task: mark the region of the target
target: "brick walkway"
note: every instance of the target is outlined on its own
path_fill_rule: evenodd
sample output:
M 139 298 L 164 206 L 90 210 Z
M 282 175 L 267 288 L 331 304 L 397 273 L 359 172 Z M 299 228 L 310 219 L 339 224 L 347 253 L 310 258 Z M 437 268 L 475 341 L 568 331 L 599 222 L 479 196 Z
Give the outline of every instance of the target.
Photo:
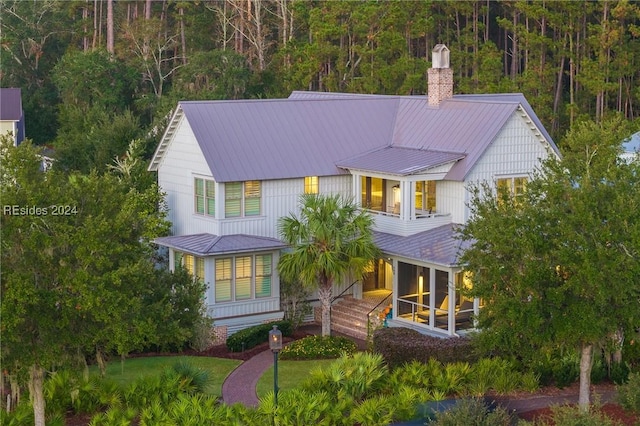
M 266 350 L 253 357 L 239 365 L 225 380 L 222 387 L 222 393 L 223 399 L 226 404 L 241 403 L 249 407 L 255 407 L 260 403 L 256 393 L 256 385 L 259 379 L 266 370 L 273 365 L 273 354 L 270 350 Z

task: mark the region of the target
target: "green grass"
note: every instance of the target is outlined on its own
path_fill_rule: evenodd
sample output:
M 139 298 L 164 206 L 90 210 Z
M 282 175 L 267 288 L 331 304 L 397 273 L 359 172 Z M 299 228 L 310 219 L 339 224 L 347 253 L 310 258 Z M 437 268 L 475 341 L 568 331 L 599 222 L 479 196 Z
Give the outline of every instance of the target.
M 107 364 L 106 374 L 106 378 L 115 382 L 122 386 L 126 386 L 140 377 L 159 374 L 165 369 L 180 361 L 186 361 L 199 368 L 209 371 L 212 379 L 212 382 L 206 391 L 212 395 L 221 396 L 222 383 L 235 367 L 239 365 L 241 361 L 228 359 L 207 357 L 174 356 L 172 357 L 152 357 L 130 358 L 121 363 L 120 360 L 112 361 Z M 97 366 L 90 366 L 90 374 L 99 374 Z
M 280 390 L 289 390 L 294 388 L 301 384 L 308 376 L 309 372 L 316 367 L 325 367 L 336 360 L 333 359 L 322 359 L 324 360 L 282 361 L 278 361 L 278 386 Z M 256 391 L 259 398 L 263 397 L 267 393 L 273 390 L 273 367 L 269 367 L 259 380 L 256 387 Z

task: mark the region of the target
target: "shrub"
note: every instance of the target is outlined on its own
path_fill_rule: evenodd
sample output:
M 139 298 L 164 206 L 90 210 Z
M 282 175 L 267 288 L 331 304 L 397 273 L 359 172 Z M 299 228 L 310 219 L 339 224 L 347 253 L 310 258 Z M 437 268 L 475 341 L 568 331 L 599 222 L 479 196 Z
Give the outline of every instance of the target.
M 337 358 L 343 355 L 351 355 L 357 351 L 357 346 L 355 342 L 347 338 L 339 336 L 310 336 L 291 343 L 284 347 L 280 355 L 281 359 L 296 360 Z
M 618 401 L 624 409 L 640 413 L 640 373 L 631 373 L 628 377 L 628 381 L 624 384 L 617 386 L 618 396 Z
M 488 405 L 481 399 L 474 398 L 460 400 L 451 408 L 446 411 L 435 413 L 435 420 L 428 424 L 438 426 L 457 426 L 464 425 L 487 426 L 510 426 L 514 420 L 505 408 L 499 407 L 492 411 Z
M 610 371 L 610 378 L 615 384 L 620 385 L 626 382 L 628 378 L 630 371 L 628 364 L 624 362 L 620 362 L 618 363 L 612 363 Z
M 268 341 L 269 333 L 272 329 L 273 325 L 277 325 L 283 336 L 290 336 L 292 332 L 292 327 L 290 321 L 279 321 L 277 322 L 261 324 L 241 330 L 232 335 L 227 339 L 226 344 L 228 349 L 233 352 L 240 352 L 254 347 L 260 344 Z
M 351 357 L 344 356 L 334 361 L 327 367 L 312 370 L 307 380 L 303 383 L 302 388 L 311 391 L 324 391 L 334 396 L 341 392 L 348 398 L 359 401 L 375 393 L 383 388 L 388 378 L 388 371 L 381 356 L 377 354 L 373 354 L 362 352 L 357 352 Z
M 448 338 L 441 338 L 424 335 L 412 329 L 397 327 L 377 329 L 373 336 L 373 351 L 382 355 L 388 366 L 393 369 L 403 364 L 414 360 L 426 363 L 430 359 L 435 359 L 445 364 L 455 362 L 470 362 L 475 360 L 470 340 L 462 337 Z

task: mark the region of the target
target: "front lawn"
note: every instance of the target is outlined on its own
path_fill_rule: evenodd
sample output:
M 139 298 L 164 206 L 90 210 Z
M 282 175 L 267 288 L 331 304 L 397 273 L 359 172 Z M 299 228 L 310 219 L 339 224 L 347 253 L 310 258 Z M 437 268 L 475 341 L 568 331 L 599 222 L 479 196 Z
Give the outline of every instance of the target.
M 325 359 L 323 360 L 283 361 L 278 361 L 278 386 L 280 391 L 293 389 L 297 387 L 307 378 L 310 371 L 317 367 L 324 368 L 336 360 L 334 359 Z M 271 367 L 265 371 L 265 372 L 259 380 L 256 387 L 257 398 L 261 398 L 269 392 L 273 391 L 274 369 Z
M 126 359 L 122 362 L 118 360 L 112 361 L 107 364 L 106 374 L 106 378 L 115 382 L 124 387 L 132 383 L 137 379 L 141 377 L 160 374 L 165 369 L 181 361 L 189 363 L 195 367 L 203 369 L 209 372 L 212 380 L 206 392 L 212 395 L 221 396 L 222 385 L 227 376 L 241 363 L 241 361 L 221 358 L 186 356 L 165 356 L 161 357 L 148 357 L 130 358 Z M 98 366 L 90 366 L 90 374 L 95 375 L 99 374 Z

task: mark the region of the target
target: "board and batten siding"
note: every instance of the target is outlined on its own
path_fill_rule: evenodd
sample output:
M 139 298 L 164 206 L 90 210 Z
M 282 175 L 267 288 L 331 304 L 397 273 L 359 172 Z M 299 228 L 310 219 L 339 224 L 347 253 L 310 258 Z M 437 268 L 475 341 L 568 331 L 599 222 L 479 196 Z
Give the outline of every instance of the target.
M 185 235 L 205 232 L 216 233 L 204 229 L 200 224 L 194 223 L 194 207 L 193 180 L 195 175 L 210 176 L 211 173 L 200 148 L 186 119 L 182 117 L 161 163 L 158 168 L 158 183 L 161 189 L 165 193 L 168 210 L 168 219 L 172 224 L 171 235 Z M 192 233 L 193 228 L 202 229 Z
M 494 187 L 496 179 L 509 177 L 528 176 L 540 165 L 542 160 L 553 154 L 550 145 L 539 136 L 534 133 L 523 114 L 519 111 L 515 111 L 498 134 L 495 139 L 478 161 L 467 177 L 465 185 L 474 185 L 483 182 L 487 182 Z M 468 220 L 471 212 L 466 207 L 464 221 Z M 471 195 L 467 192 L 465 198 L 469 201 Z

